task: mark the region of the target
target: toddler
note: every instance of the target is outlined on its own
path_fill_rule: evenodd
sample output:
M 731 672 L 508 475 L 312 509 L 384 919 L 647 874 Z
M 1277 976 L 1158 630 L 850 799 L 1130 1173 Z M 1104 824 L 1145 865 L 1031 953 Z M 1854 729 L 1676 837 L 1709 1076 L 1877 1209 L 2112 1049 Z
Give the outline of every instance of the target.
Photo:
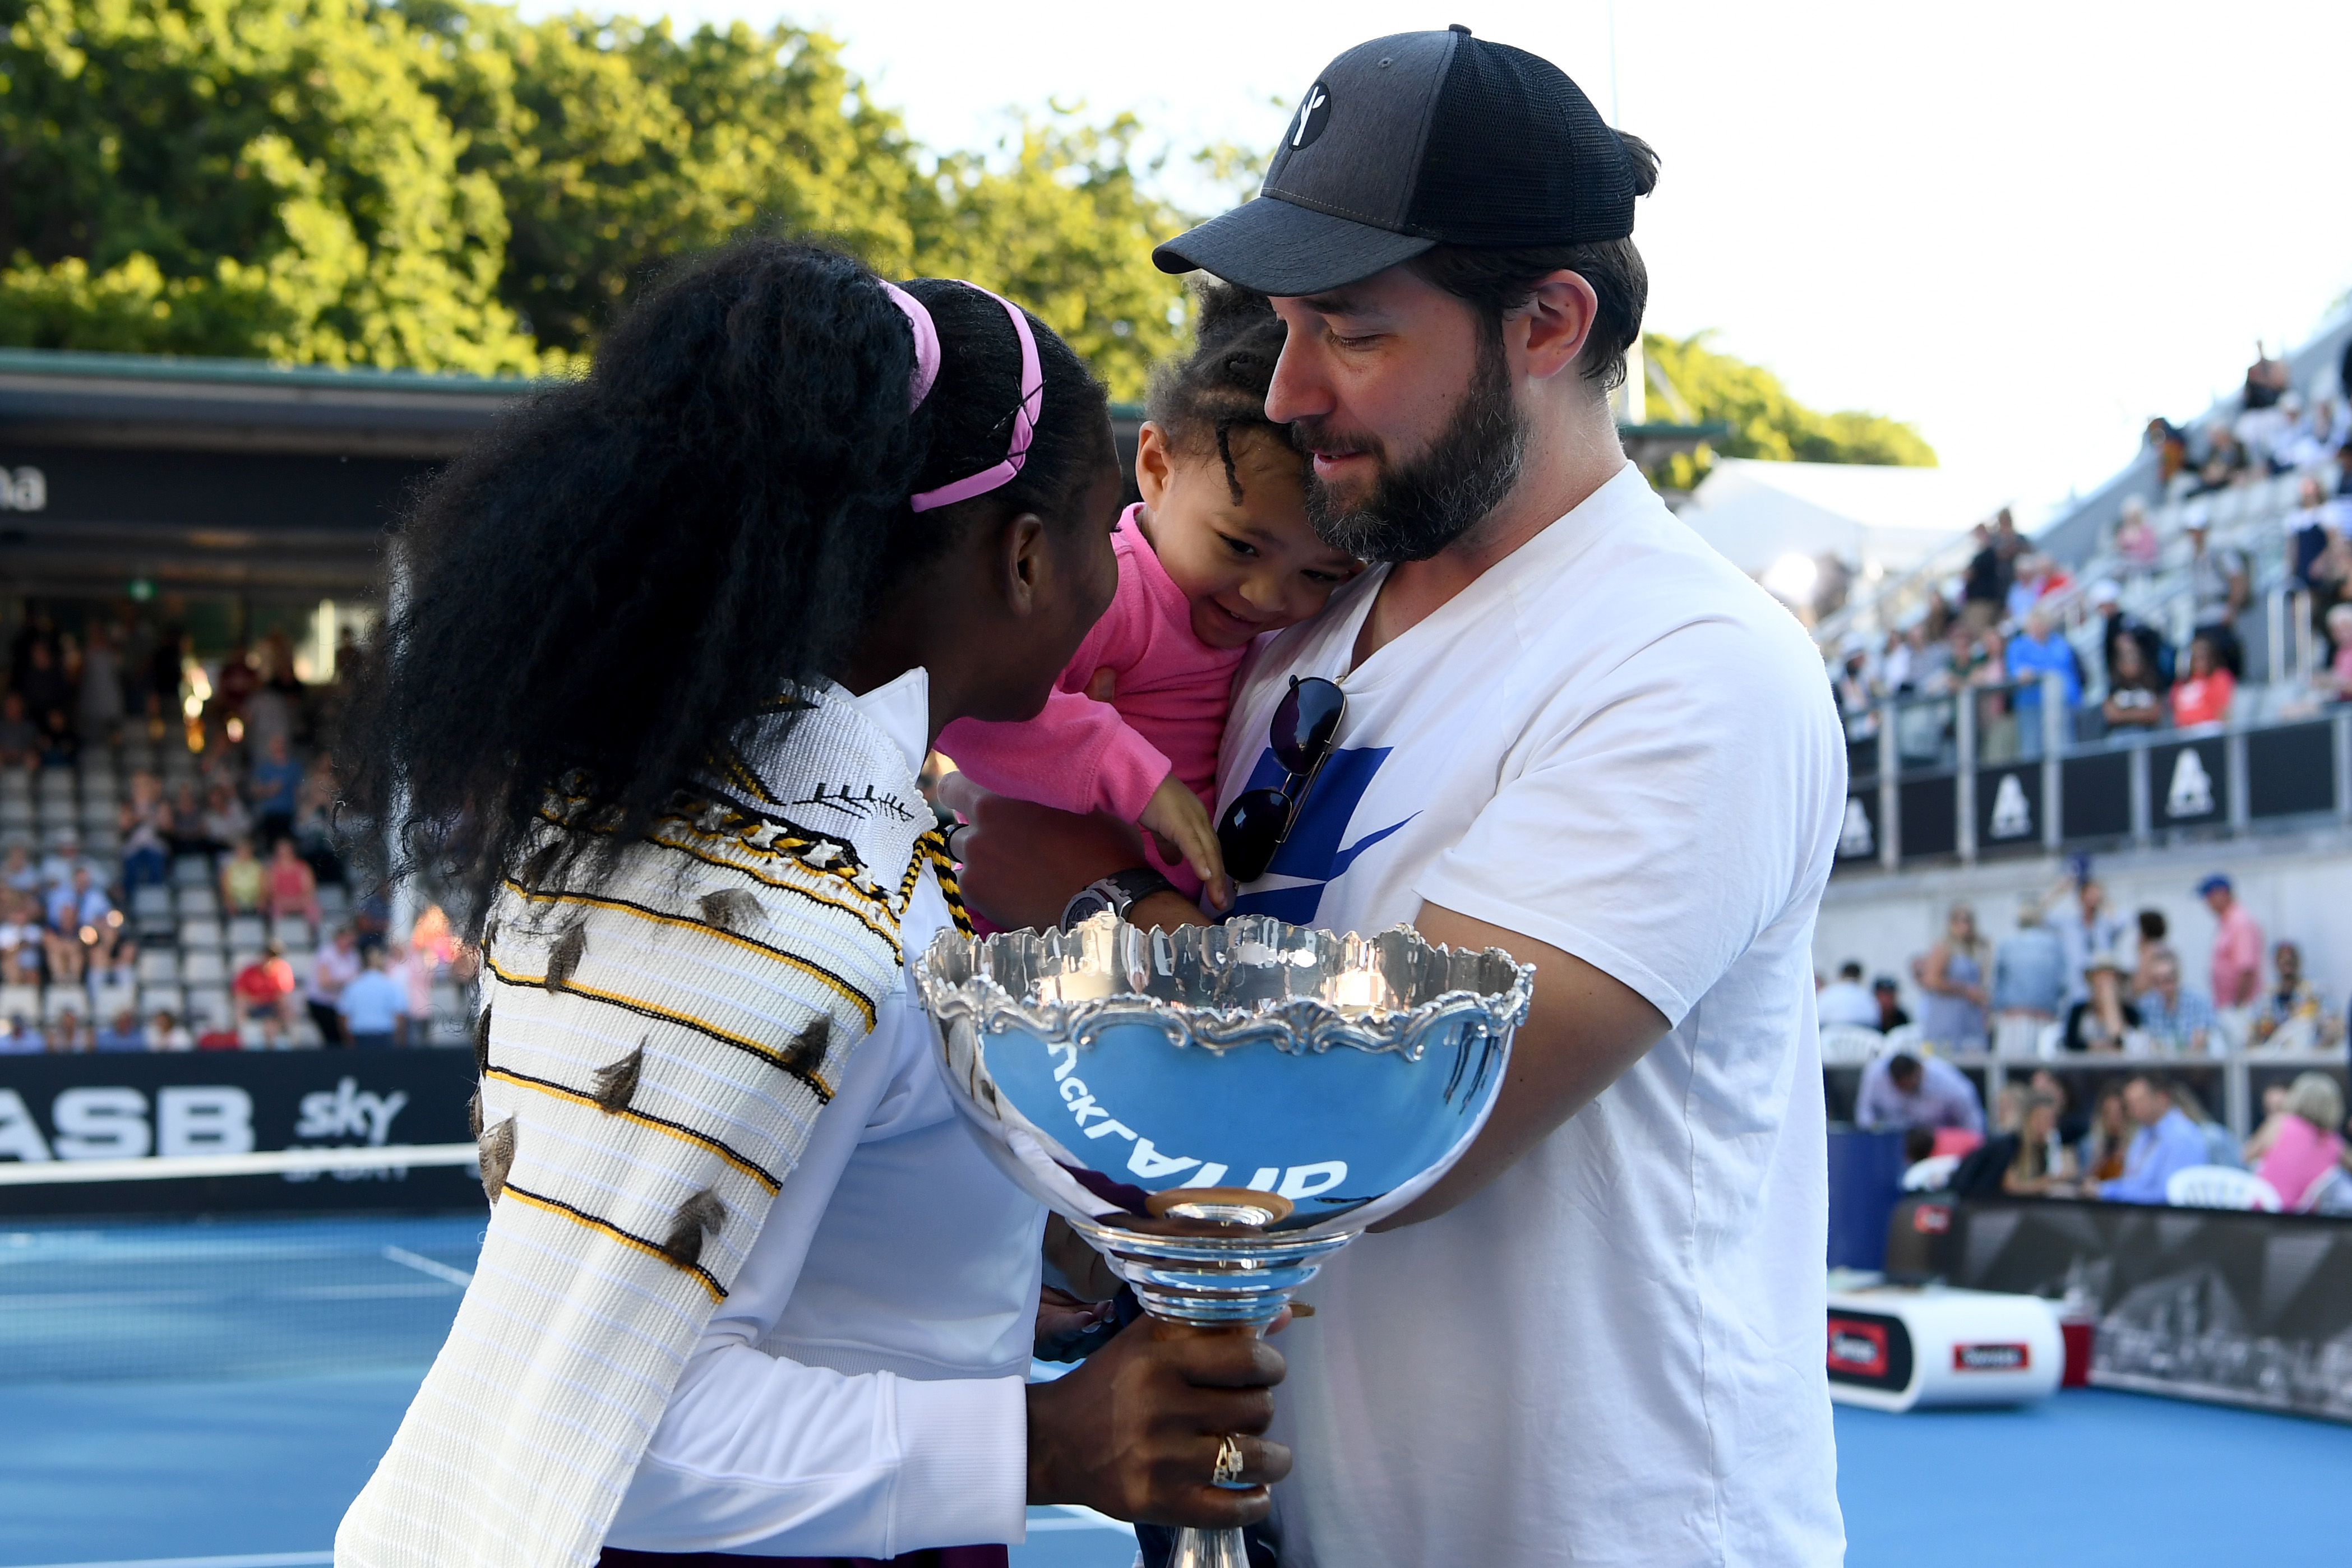
M 1263 410 L 1286 330 L 1264 297 L 1214 283 L 1201 291 L 1197 349 L 1154 375 L 1135 467 L 1142 501 L 1123 514 L 1114 537 L 1119 575 L 1115 600 L 1070 661 L 1042 713 L 1024 722 L 957 721 L 941 732 L 938 749 L 981 785 L 1004 794 L 1071 811 L 1108 810 L 1150 831 L 1152 862 L 1187 894 L 1229 906 L 1232 895 L 1209 813 L 1233 677 L 1253 639 L 1314 616 L 1362 564 L 1316 538 L 1304 509 L 1305 459 Z

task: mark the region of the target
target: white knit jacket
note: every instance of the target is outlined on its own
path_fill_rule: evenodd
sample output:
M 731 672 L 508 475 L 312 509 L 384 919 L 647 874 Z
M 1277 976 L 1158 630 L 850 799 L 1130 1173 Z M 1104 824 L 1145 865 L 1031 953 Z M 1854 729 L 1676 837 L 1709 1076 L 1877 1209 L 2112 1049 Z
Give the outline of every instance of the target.
M 961 921 L 961 906 L 926 805 L 897 745 L 847 703 L 814 698 L 785 736 L 780 713 L 720 757 L 592 893 L 535 884 L 529 862 L 505 883 L 488 924 L 478 1051 L 483 1177 L 494 1205 L 482 1256 L 447 1339 L 382 1462 L 338 1530 L 334 1561 L 346 1568 L 530 1568 L 591 1564 L 688 1356 L 750 1249 L 767 1211 L 903 963 L 898 921 L 929 860 Z

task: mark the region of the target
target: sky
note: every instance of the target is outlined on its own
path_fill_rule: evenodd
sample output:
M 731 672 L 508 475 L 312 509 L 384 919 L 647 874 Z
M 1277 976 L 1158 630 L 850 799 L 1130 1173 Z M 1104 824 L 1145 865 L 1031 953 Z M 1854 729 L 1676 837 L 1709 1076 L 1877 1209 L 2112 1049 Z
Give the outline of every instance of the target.
M 2150 413 L 2187 418 L 2237 384 L 2257 344 L 2293 346 L 2325 323 L 2352 290 L 2352 5 L 2273 0 L 2258 7 L 1994 0 L 1974 5 L 1572 0 L 1273 5 L 1201 0 L 1158 8 L 1034 0 L 1016 5 L 752 0 L 607 3 L 640 14 L 820 26 L 844 41 L 848 63 L 935 148 L 987 147 L 1021 110 L 1082 103 L 1092 117 L 1133 110 L 1170 147 L 1270 146 L 1297 96 L 1337 52 L 1372 36 L 1456 23 L 1553 59 L 1619 124 L 1658 148 L 1664 171 L 1634 233 L 1653 274 L 1648 328 L 1679 336 L 1713 330 L 1717 347 L 1769 367 L 1806 403 L 1882 413 L 1916 424 L 1948 465 L 2016 502 L 2028 522 L 2126 462 Z M 1215 197 L 1196 183 L 1172 181 L 1169 193 L 1197 207 Z M 572 7 L 527 0 L 527 13 Z

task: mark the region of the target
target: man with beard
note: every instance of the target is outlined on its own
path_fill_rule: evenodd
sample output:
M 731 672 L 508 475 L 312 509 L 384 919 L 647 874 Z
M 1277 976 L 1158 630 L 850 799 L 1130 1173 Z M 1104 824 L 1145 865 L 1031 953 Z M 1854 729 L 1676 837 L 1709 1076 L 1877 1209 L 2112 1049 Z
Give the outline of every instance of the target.
M 1647 145 L 1612 131 L 1555 66 L 1455 29 L 1381 38 L 1339 56 L 1300 101 L 1258 199 L 1160 247 L 1163 268 L 1200 268 L 1270 295 L 1289 329 L 1266 405 L 1313 458 L 1312 512 L 1325 541 L 1382 564 L 1337 593 L 1325 615 L 1265 641 L 1243 670 L 1219 770 L 1240 910 L 1347 932 L 1410 922 L 1433 942 L 1505 948 L 1538 972 L 1501 1101 L 1468 1156 L 1418 1203 L 1334 1260 L 1301 1296 L 1318 1310 L 1283 1337 L 1290 1369 L 1276 1423 L 1296 1467 L 1276 1495 L 1280 1563 L 1318 1568 L 1437 1563 L 1825 1564 L 1843 1551 L 1822 1355 L 1826 1189 L 1811 942 L 1842 819 L 1843 755 L 1817 654 L 1788 613 L 1674 518 L 1624 455 L 1606 403 L 1639 329 L 1647 277 L 1629 235 L 1657 163 Z M 1111 905 L 1143 925 L 1202 917 L 1125 869 L 1141 863 L 1112 828 L 967 795 L 966 892 L 1008 923 L 1051 922 L 1056 901 Z M 1269 744 L 1294 680 L 1335 681 L 1347 699 L 1329 753 L 1292 773 Z

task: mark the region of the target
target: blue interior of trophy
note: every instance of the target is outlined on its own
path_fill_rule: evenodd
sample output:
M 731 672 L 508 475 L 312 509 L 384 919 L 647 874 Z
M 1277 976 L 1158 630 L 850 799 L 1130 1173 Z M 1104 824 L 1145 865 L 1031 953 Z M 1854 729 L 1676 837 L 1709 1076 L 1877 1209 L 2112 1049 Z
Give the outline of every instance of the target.
M 1173 933 L 1137 930 L 1103 916 L 1071 932 L 1017 932 L 970 942 L 944 934 L 916 967 L 927 1004 L 943 1023 L 948 1082 L 984 1134 L 1030 1151 L 1007 1166 L 1048 1201 L 1070 1210 L 1084 1192 L 1087 1214 L 1225 1218 L 1237 1204 L 1279 1231 L 1368 1221 L 1396 1207 L 1400 1189 L 1448 1165 L 1481 1122 L 1499 1082 L 1513 1026 L 1524 1015 L 1529 974 L 1499 951 L 1449 953 L 1402 926 L 1370 936 L 1308 930 L 1258 916 Z

